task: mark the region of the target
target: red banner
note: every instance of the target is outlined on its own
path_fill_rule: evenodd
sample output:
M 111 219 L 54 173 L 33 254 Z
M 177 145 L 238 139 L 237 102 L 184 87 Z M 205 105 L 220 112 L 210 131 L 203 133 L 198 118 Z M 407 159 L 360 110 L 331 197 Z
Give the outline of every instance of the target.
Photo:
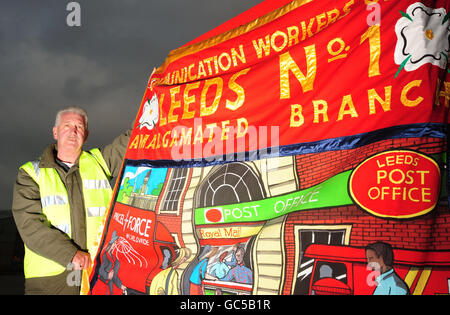
M 314 1 L 295 1 L 262 17 L 254 22 L 201 42 L 175 50 L 151 78 L 141 106 L 127 157 L 137 159 L 150 157 L 155 160 L 187 160 L 224 155 L 241 151 L 252 151 L 269 147 L 284 147 L 300 143 L 347 136 L 395 126 L 422 123 L 446 123 L 449 90 L 442 76 L 447 68 L 448 41 L 445 37 L 446 28 L 442 26 L 417 34 L 415 29 L 419 27 L 425 13 L 412 20 L 400 14 L 407 11 L 408 1 L 384 1 L 371 5 L 354 1 L 334 1 L 330 4 Z M 446 7 L 445 3 L 432 2 L 435 7 Z M 431 47 L 437 50 L 429 54 Z M 405 24 L 406 32 L 400 29 Z M 442 8 L 442 19 L 446 10 Z
M 151 75 L 141 103 L 109 213 L 105 216 L 105 225 L 89 281 L 83 281 L 84 293 L 103 294 L 450 294 L 450 214 L 448 203 L 448 115 L 450 92 L 449 71 L 450 3 L 443 0 L 406 1 L 300 0 L 288 2 L 267 1 L 169 54 L 165 62 Z

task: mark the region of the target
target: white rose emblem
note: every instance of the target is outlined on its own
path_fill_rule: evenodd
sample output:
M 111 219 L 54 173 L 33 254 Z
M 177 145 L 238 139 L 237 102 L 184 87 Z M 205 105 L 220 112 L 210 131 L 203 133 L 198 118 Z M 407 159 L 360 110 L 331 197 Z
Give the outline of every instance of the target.
M 139 120 L 139 124 L 140 123 L 138 127 L 141 129 L 145 127 L 149 130 L 153 129 L 156 125 L 159 119 L 159 105 L 158 100 L 156 94 L 154 94 L 152 98 L 147 100 L 143 108 L 143 112 Z
M 419 2 L 410 5 L 405 12 L 401 12 L 402 16 L 396 23 L 395 30 L 397 37 L 397 41 L 394 54 L 394 62 L 400 66 L 396 76 L 403 68 L 407 71 L 414 71 L 426 63 L 430 63 L 444 69 L 447 67 L 450 41 L 450 25 L 449 16 L 444 8 L 440 8 L 436 9 L 428 7 Z

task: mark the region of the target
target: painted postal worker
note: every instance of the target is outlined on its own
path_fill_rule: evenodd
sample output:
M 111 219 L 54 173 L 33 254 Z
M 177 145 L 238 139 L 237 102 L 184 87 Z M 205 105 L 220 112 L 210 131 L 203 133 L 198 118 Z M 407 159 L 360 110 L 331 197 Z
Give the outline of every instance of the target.
M 376 288 L 373 293 L 373 295 L 409 295 L 410 291 L 409 288 L 402 278 L 400 278 L 393 268 L 394 256 L 393 250 L 390 244 L 382 242 L 377 242 L 372 244 L 367 245 L 365 249 L 367 261 L 373 270 L 379 271 L 380 274 L 375 278 Z

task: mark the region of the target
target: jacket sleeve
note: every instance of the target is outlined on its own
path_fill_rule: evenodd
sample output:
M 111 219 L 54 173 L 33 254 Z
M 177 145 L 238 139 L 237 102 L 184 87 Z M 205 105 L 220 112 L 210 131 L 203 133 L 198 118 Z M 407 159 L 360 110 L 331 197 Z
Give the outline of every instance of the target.
M 20 235 L 25 245 L 34 252 L 58 263 L 65 267 L 71 262 L 78 248 L 68 236 L 57 229 L 52 227 L 46 217 L 42 212 L 39 188 L 37 184 L 24 170 L 20 169 L 14 185 L 13 194 L 12 212 Z
M 128 145 L 132 130 L 129 129 L 114 139 L 112 143 L 108 145 L 101 149 L 102 155 L 105 160 L 113 178 L 116 178 L 119 174 L 125 154 Z

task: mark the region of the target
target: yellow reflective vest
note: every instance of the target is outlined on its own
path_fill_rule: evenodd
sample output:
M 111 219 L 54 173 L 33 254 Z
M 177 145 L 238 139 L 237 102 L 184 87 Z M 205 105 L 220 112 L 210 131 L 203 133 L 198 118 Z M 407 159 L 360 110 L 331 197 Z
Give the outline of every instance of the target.
M 98 149 L 94 149 L 87 152 L 83 151 L 79 159 L 79 170 L 83 186 L 83 191 L 86 219 L 86 230 L 87 248 L 92 257 L 95 255 L 98 247 L 98 242 L 97 238 L 102 221 L 110 202 L 112 195 L 112 190 L 109 183 L 111 175 L 106 163 Z M 46 217 L 51 226 L 71 236 L 71 223 L 70 206 L 68 200 L 68 193 L 57 171 L 53 168 L 39 168 L 39 161 L 31 161 L 20 167 L 28 173 L 39 186 L 40 192 L 42 211 Z M 57 275 L 63 272 L 68 266 L 63 266 L 32 251 L 25 244 L 24 270 L 25 278 L 44 277 Z

